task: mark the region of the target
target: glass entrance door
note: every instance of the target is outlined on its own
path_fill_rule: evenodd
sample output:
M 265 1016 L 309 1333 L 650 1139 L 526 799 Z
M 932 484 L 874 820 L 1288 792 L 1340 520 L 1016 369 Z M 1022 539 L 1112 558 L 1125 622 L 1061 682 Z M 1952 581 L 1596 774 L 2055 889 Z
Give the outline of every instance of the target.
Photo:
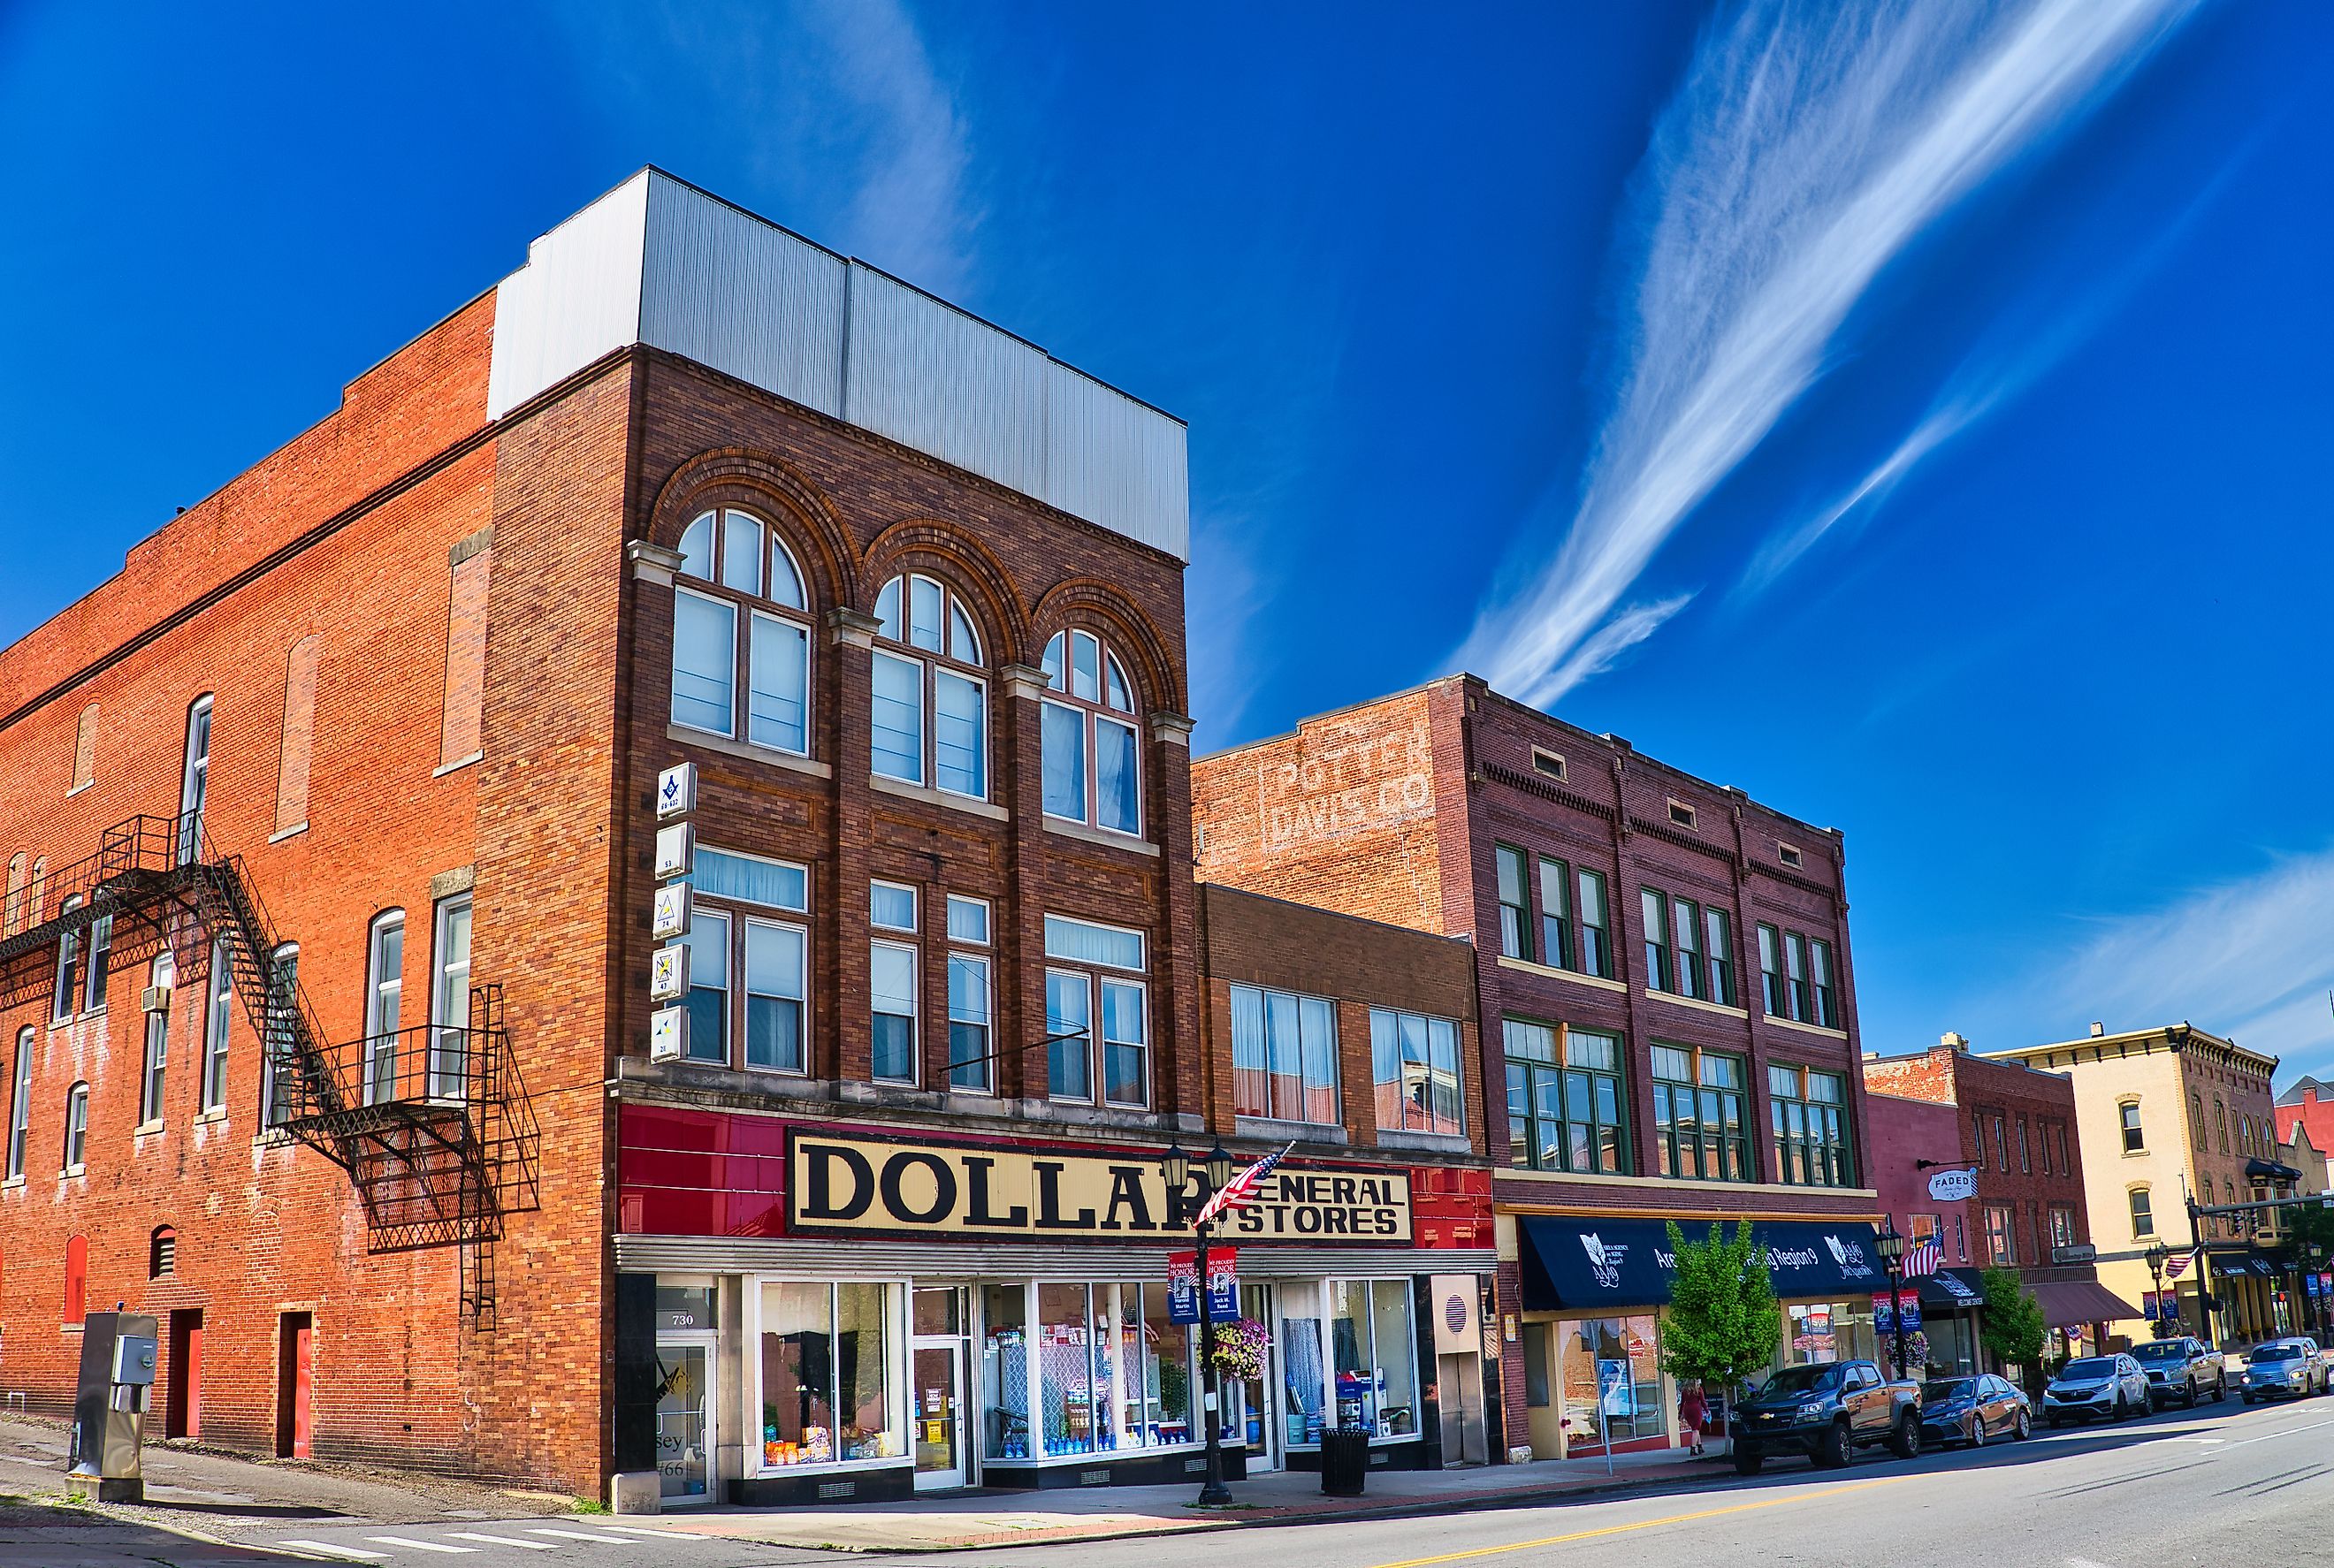
M 660 1341 L 657 1347 L 659 1385 L 655 1420 L 655 1436 L 661 1498 L 665 1505 L 705 1501 L 709 1496 L 709 1452 L 711 1431 L 713 1346 L 706 1341 Z
M 970 1479 L 967 1453 L 969 1433 L 965 1413 L 969 1323 L 965 1310 L 965 1291 L 960 1287 L 920 1287 L 913 1292 L 910 1388 L 916 1489 L 933 1490 L 963 1487 Z
M 1228 1383 L 1223 1393 L 1230 1410 L 1226 1440 L 1245 1440 L 1249 1473 L 1275 1470 L 1281 1467 L 1282 1443 L 1273 1391 L 1279 1384 L 1277 1342 L 1267 1356 L 1261 1376 Z M 1276 1323 L 1272 1287 L 1243 1282 L 1239 1286 L 1242 1315 L 1270 1327 Z

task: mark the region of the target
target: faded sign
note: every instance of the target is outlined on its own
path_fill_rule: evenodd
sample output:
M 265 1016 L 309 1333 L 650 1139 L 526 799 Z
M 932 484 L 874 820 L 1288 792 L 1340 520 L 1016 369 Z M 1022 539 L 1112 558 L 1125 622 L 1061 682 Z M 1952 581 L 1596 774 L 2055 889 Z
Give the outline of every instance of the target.
M 1307 731 L 1293 759 L 1259 764 L 1259 818 L 1264 847 L 1274 851 L 1425 817 L 1432 809 L 1432 755 L 1428 726 L 1423 718 L 1403 727 Z

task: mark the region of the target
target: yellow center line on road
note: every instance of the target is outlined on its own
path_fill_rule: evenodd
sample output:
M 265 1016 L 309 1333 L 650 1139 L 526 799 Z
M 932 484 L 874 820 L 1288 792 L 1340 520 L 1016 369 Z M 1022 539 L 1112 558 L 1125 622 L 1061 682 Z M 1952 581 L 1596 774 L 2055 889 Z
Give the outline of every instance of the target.
M 1717 1517 L 1895 1484 L 1914 1478 L 1908 1476 L 1896 1476 L 1837 1485 L 1824 1488 L 1623 1525 L 1617 1525 L 1516 1543 L 1376 1564 L 1373 1568 L 1421 1568 L 1572 1543 Z

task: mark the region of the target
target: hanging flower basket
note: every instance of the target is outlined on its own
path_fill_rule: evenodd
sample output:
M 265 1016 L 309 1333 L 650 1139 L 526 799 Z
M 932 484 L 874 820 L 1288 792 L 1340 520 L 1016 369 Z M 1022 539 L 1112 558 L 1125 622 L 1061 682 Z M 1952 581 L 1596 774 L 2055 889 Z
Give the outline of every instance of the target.
M 1269 1332 L 1262 1323 L 1253 1319 L 1243 1318 L 1215 1327 L 1212 1347 L 1212 1365 L 1220 1377 L 1249 1381 L 1264 1377 L 1270 1342 Z

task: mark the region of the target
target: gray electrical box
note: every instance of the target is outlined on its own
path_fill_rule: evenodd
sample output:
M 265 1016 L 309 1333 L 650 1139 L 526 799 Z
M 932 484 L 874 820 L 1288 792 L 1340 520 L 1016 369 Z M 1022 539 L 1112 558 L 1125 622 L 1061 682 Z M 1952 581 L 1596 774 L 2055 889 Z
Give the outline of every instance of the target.
M 158 1324 L 155 1316 L 118 1312 L 86 1313 L 82 1327 L 80 1368 L 68 1463 L 68 1490 L 113 1503 L 143 1501 L 141 1448 L 143 1419 L 159 1361 Z
M 129 1386 L 149 1387 L 154 1383 L 159 1354 L 158 1340 L 155 1336 L 124 1333 L 116 1337 L 111 1382 L 117 1387 Z

